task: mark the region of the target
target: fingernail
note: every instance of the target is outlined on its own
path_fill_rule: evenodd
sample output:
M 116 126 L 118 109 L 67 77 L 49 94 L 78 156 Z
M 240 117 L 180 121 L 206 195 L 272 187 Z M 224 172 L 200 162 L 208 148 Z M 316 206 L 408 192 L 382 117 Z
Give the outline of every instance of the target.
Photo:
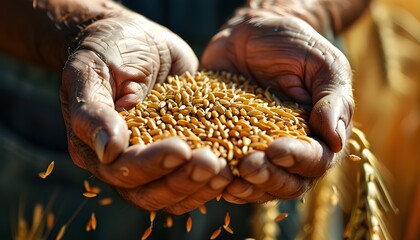
M 229 180 L 223 177 L 218 177 L 216 178 L 211 180 L 210 185 L 211 188 L 215 190 L 218 190 L 228 185 L 229 181 Z
M 210 187 L 214 189 L 214 190 L 218 190 L 228 185 L 232 176 L 231 172 L 229 167 L 227 167 L 227 163 L 225 159 L 221 158 L 219 158 L 219 159 L 221 166 L 222 169 L 220 173 L 216 178 L 212 179 L 210 183 Z
M 177 156 L 171 155 L 167 155 L 164 160 L 163 163 L 163 167 L 166 169 L 170 169 L 180 165 L 183 161 L 184 163 L 184 159 L 181 158 Z
M 288 155 L 286 156 L 285 156 L 273 159 L 272 162 L 278 166 L 283 167 L 290 167 L 294 165 L 295 163 L 295 161 L 292 155 Z
M 223 195 L 224 200 L 230 203 L 235 204 L 244 204 L 249 203 L 239 198 L 232 196 L 227 196 Z
M 95 151 L 100 162 L 102 162 L 103 161 L 104 151 L 109 139 L 108 135 L 104 129 L 100 129 L 97 133 L 95 141 Z
M 340 119 L 337 123 L 337 126 L 335 130 L 338 135 L 340 139 L 340 145 L 341 143 L 340 150 L 343 148 L 345 136 L 346 136 L 346 129 L 344 121 Z
M 241 198 L 245 198 L 251 195 L 253 191 L 253 187 L 251 186 L 248 187 L 248 188 L 241 192 L 233 195 L 236 195 L 234 196 Z
M 213 174 L 207 170 L 201 167 L 197 167 L 199 166 L 195 167 L 192 173 L 192 179 L 197 182 L 202 182 L 210 178 Z
M 244 176 L 245 179 L 250 182 L 254 184 L 261 184 L 265 182 L 269 179 L 270 174 L 267 168 L 268 167 L 263 167 L 262 169 L 258 170 L 259 171 L 253 174 L 247 175 L 249 176 Z

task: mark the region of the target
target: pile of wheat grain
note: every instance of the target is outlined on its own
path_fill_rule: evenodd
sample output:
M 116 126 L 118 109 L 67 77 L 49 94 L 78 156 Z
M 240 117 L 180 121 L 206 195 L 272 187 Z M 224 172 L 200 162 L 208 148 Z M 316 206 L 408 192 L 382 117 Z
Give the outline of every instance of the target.
M 274 139 L 285 136 L 309 140 L 307 136 L 309 130 L 306 124 L 308 113 L 295 103 L 282 103 L 270 92 L 252 84 L 243 77 L 223 72 L 202 72 L 192 75 L 188 73 L 181 76 L 168 77 L 167 82 L 160 84 L 156 84 L 149 94 L 132 109 L 120 112 L 131 131 L 130 144 L 148 144 L 172 136 L 177 136 L 186 141 L 193 150 L 208 145 L 217 156 L 227 159 L 234 175 L 240 175 L 237 166 L 240 160 L 247 154 L 255 150 L 265 150 Z

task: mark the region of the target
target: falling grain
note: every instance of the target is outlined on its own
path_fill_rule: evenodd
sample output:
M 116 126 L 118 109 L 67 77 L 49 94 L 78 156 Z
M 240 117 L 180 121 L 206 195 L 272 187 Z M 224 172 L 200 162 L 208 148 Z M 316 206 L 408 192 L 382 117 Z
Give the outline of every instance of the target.
M 226 214 L 224 220 L 224 224 L 225 226 L 229 226 L 230 224 L 230 216 L 229 212 L 226 212 Z
M 150 225 L 144 232 L 141 238 L 141 240 L 145 240 L 151 235 L 152 231 L 152 225 Z
M 221 227 L 218 228 L 218 229 L 213 232 L 210 238 L 211 240 L 215 239 L 220 235 L 221 231 Z
M 156 217 L 156 212 L 155 211 L 151 211 L 150 214 L 150 222 L 153 223 Z
M 112 204 L 113 200 L 112 198 L 106 197 L 108 198 L 103 198 L 99 200 L 99 204 L 103 206 L 106 206 Z
M 277 216 L 274 220 L 275 222 L 279 222 L 283 220 L 288 217 L 288 213 L 281 213 L 281 214 Z
M 90 222 L 92 230 L 96 230 L 97 225 L 97 221 L 94 213 L 91 214 Z
M 55 219 L 55 217 L 53 213 L 48 213 L 47 218 L 47 229 L 52 229 L 54 225 Z
M 83 184 L 84 182 L 84 187 L 86 191 L 87 192 L 91 192 L 91 188 L 89 182 L 87 180 L 84 180 Z
M 97 196 L 97 194 L 96 193 L 88 192 L 84 192 L 83 195 L 84 196 L 88 198 L 93 198 Z
M 227 232 L 233 235 L 234 233 L 233 228 L 232 230 L 231 226 L 223 225 L 223 227 L 225 230 Z
M 355 162 L 360 161 L 361 161 L 361 157 L 358 156 L 354 154 L 351 154 L 348 156 L 350 160 Z
M 207 209 L 206 209 L 205 205 L 203 205 L 199 207 L 199 210 L 201 214 L 206 214 L 207 213 Z
M 190 232 L 192 228 L 192 224 L 193 224 L 191 216 L 188 216 L 186 223 L 186 228 L 187 232 Z
M 64 235 L 64 234 L 66 230 L 67 225 L 63 225 L 60 229 L 56 237 L 56 240 L 61 240 Z
M 173 224 L 173 220 L 171 216 L 167 216 L 166 219 L 166 227 L 171 228 L 172 228 Z
M 40 172 L 39 175 L 42 179 L 44 179 L 48 177 L 50 175 L 54 168 L 54 161 L 52 161 L 47 168 L 45 172 Z
M 98 194 L 102 191 L 101 190 L 99 187 L 93 186 L 92 188 L 91 186 L 90 192 L 93 193 Z

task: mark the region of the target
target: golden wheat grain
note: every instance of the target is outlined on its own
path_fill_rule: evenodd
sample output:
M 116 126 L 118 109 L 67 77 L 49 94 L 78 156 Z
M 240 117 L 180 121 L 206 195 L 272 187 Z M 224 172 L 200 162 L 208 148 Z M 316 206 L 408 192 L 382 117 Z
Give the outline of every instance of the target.
M 225 226 L 229 226 L 230 224 L 230 219 L 231 221 L 229 212 L 226 212 L 226 214 L 224 220 L 224 224 Z
M 112 204 L 113 200 L 112 198 L 108 197 L 104 198 L 103 198 L 99 200 L 99 204 L 103 206 L 106 206 Z
M 47 168 L 45 172 L 40 172 L 39 175 L 42 179 L 44 179 L 48 177 L 50 175 L 54 168 L 54 161 L 52 161 Z
M 220 235 L 222 230 L 221 231 L 221 227 L 219 227 L 219 228 L 215 230 L 212 234 L 210 238 L 211 240 L 215 239 Z
M 358 156 L 353 154 L 349 154 L 349 156 L 348 156 L 350 160 L 356 162 L 357 161 L 361 161 L 361 158 Z
M 84 196 L 88 198 L 93 198 L 97 196 L 97 194 L 96 193 L 88 192 L 84 192 L 83 195 Z
M 206 209 L 205 205 L 203 205 L 199 207 L 199 210 L 201 214 L 206 214 L 207 213 L 207 209 Z
M 60 229 L 56 237 L 56 240 L 61 240 L 64 235 L 64 234 L 66 230 L 67 225 L 63 225 Z
M 220 73 L 203 71 L 193 75 L 186 73 L 181 76 L 168 77 L 167 82 L 160 84 L 156 84 L 149 94 L 132 109 L 120 112 L 126 121 L 131 134 L 130 139 L 130 144 L 148 144 L 172 136 L 177 136 L 186 141 L 192 149 L 209 146 L 217 156 L 227 159 L 233 175 L 239 175 L 238 164 L 243 157 L 256 150 L 264 151 L 277 138 L 286 136 L 296 138 L 310 142 L 309 129 L 306 124 L 308 117 L 308 112 L 296 104 L 281 102 L 267 90 L 264 90 L 253 84 L 243 77 L 224 72 Z M 128 175 L 128 169 L 124 169 L 122 175 Z
M 156 212 L 155 211 L 151 211 L 150 213 L 150 217 L 148 218 L 150 218 L 150 222 L 153 223 L 156 217 Z
M 171 228 L 173 225 L 173 220 L 171 216 L 169 214 L 166 218 L 166 227 Z
M 193 224 L 191 216 L 188 216 L 186 223 L 186 228 L 187 232 L 190 232 L 192 228 L 192 224 Z
M 145 240 L 151 235 L 153 228 L 153 227 L 151 224 L 144 232 L 142 235 L 141 240 Z
M 46 223 L 48 231 L 49 230 L 53 228 L 55 220 L 55 216 L 54 214 L 50 212 L 50 213 L 47 214 L 47 218 Z
M 85 190 L 87 191 L 85 192 L 91 192 L 91 188 L 89 182 L 86 180 L 83 181 L 83 182 Z
M 223 227 L 225 230 L 227 232 L 231 234 L 234 234 L 234 232 L 231 226 L 223 225 Z
M 281 213 L 281 214 L 277 216 L 274 220 L 275 222 L 279 222 L 287 218 L 288 217 L 288 213 Z
M 95 213 L 92 212 L 90 220 L 90 223 L 92 230 L 96 230 L 97 225 L 97 221 L 96 218 Z

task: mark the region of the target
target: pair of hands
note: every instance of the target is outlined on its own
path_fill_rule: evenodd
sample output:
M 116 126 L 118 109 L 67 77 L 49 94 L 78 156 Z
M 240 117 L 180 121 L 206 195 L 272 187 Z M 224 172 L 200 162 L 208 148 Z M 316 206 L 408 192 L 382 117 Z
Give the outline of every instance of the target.
M 239 167 L 241 177 L 234 179 L 224 159 L 218 159 L 208 148 L 192 150 L 183 140 L 171 138 L 146 146 L 140 145 L 128 146 L 129 134 L 124 120 L 119 116 L 118 111 L 131 108 L 148 93 L 155 83 L 163 82 L 168 75 L 181 74 L 187 71 L 194 73 L 198 68 L 198 60 L 189 46 L 176 35 L 165 28 L 135 13 L 128 12 L 99 20 L 85 28 L 76 49 L 67 62 L 63 72 L 61 96 L 63 114 L 68 131 L 69 151 L 74 162 L 89 171 L 98 178 L 115 187 L 124 198 L 149 211 L 162 210 L 175 214 L 182 214 L 198 207 L 213 199 L 222 193 L 225 200 L 234 203 L 263 202 L 274 199 L 289 199 L 301 195 L 314 179 L 321 176 L 334 162 L 335 153 L 342 149 L 349 135 L 351 118 L 354 106 L 351 85 L 351 69 L 344 55 L 305 22 L 293 17 L 256 14 L 247 21 L 230 25 L 213 37 L 202 56 L 201 67 L 208 69 L 229 71 L 256 79 L 262 87 L 270 87 L 280 98 L 292 100 L 312 106 L 309 125 L 315 138 L 311 143 L 301 140 L 289 138 L 280 138 L 274 141 L 265 152 L 257 151 L 243 159 Z

